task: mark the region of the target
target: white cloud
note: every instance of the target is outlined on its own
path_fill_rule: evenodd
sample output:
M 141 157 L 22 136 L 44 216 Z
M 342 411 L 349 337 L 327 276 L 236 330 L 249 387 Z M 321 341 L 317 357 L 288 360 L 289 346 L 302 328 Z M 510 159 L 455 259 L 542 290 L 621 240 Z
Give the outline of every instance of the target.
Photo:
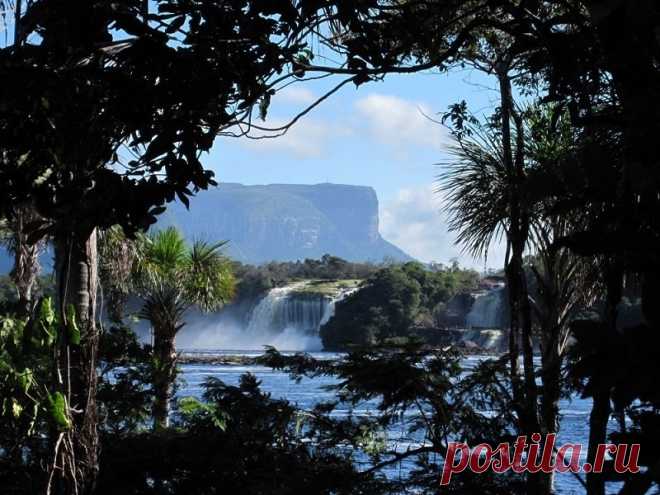
M 334 138 L 346 133 L 328 122 L 305 116 L 288 130 L 285 134 L 276 137 L 259 139 L 239 138 L 240 144 L 256 151 L 266 153 L 277 152 L 292 155 L 296 158 L 300 159 L 324 157 L 328 155 L 328 144 Z M 264 122 L 259 121 L 256 125 L 269 128 L 276 128 L 288 124 L 287 120 L 276 118 L 269 118 Z M 254 137 L 260 137 L 268 135 L 274 135 L 274 133 L 253 129 L 250 135 Z
M 361 141 L 367 141 L 373 147 L 383 143 L 392 148 L 398 160 L 405 159 L 410 153 L 422 148 L 437 151 L 442 150 L 447 141 L 446 131 L 439 125 L 430 121 L 424 114 L 431 115 L 432 111 L 427 105 L 387 95 L 370 94 L 354 102 L 354 107 L 339 118 L 322 118 L 309 114 L 304 116 L 282 136 L 257 140 L 241 138 L 238 144 L 258 152 L 270 153 L 274 152 L 286 154 L 298 159 L 323 158 L 330 156 L 336 147 L 338 139 L 345 139 L 350 136 L 359 136 Z M 257 121 L 255 124 L 262 127 L 275 128 L 285 125 L 290 121 L 280 116 L 288 114 L 290 118 L 307 105 L 316 99 L 315 94 L 307 88 L 297 87 L 287 87 L 274 97 L 272 108 L 276 111 L 268 116 L 266 122 Z M 254 129 L 249 133 L 253 137 L 261 137 L 272 133 Z M 286 105 L 276 107 L 280 102 Z
M 438 124 L 429 120 L 428 116 L 432 116 L 435 112 L 422 102 L 416 102 L 389 95 L 377 94 L 371 94 L 355 102 L 356 110 L 366 125 L 370 134 L 379 141 L 395 148 L 400 151 L 413 146 L 422 146 L 442 151 L 447 142 L 447 134 L 445 129 Z
M 425 262 L 434 261 L 447 264 L 456 257 L 462 266 L 471 267 L 480 270 L 484 270 L 484 259 L 475 259 L 469 255 L 461 252 L 461 248 L 455 245 L 455 236 L 448 231 L 446 214 L 442 213 L 443 201 L 440 193 L 436 193 L 432 186 L 415 188 L 406 188 L 399 190 L 395 198 L 381 205 L 380 218 L 380 229 L 383 237 L 397 245 L 414 257 Z M 489 268 L 502 268 L 504 260 L 504 249 L 502 245 L 492 246 L 486 263 Z
M 289 86 L 277 92 L 273 99 L 274 103 L 284 103 L 308 105 L 314 102 L 317 98 L 315 94 L 311 91 L 309 89 L 297 86 Z

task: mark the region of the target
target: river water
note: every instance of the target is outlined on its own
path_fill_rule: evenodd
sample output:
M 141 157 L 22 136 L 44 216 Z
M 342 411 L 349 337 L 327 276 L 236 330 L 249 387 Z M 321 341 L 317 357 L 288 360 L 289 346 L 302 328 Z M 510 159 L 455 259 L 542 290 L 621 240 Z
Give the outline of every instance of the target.
M 316 403 L 332 399 L 332 393 L 322 387 L 336 382 L 331 377 L 306 378 L 298 383 L 290 379 L 287 373 L 256 365 L 226 365 L 186 364 L 181 366 L 184 384 L 179 390 L 179 396 L 198 396 L 203 392 L 202 384 L 208 376 L 216 377 L 228 384 L 237 385 L 241 375 L 248 372 L 254 374 L 261 382 L 261 388 L 276 398 L 283 398 L 303 409 L 309 409 Z M 580 443 L 584 445 L 583 457 L 585 457 L 588 434 L 588 423 L 591 401 L 574 396 L 571 400 L 561 400 L 561 427 L 557 444 L 572 443 Z M 584 494 L 582 486 L 571 473 L 558 473 L 556 477 L 556 492 L 563 494 Z M 262 354 L 257 351 L 223 351 L 203 350 L 204 354 L 240 355 L 254 357 Z M 464 359 L 464 368 L 469 369 L 482 359 L 487 359 L 487 356 L 471 356 Z M 387 472 L 387 476 L 397 476 L 400 471 L 408 467 L 404 465 L 394 467 Z M 337 357 L 336 354 L 321 352 L 310 354 L 319 359 Z M 348 414 L 348 410 L 338 407 L 335 414 Z M 396 442 L 396 432 L 392 432 L 389 441 Z M 367 405 L 364 410 L 355 412 L 372 414 Z M 405 448 L 405 444 L 397 447 Z

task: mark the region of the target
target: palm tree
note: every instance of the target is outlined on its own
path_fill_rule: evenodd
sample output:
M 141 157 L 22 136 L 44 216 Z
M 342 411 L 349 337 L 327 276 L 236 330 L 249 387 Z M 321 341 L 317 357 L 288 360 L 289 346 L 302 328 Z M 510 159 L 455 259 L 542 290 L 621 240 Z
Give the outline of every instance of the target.
M 491 124 L 484 126 L 475 122 L 468 125 L 466 132 L 458 135 L 454 146 L 449 149 L 450 159 L 445 165 L 445 170 L 439 177 L 440 186 L 438 190 L 446 195 L 446 210 L 449 220 L 449 230 L 456 233 L 457 243 L 473 256 L 486 258 L 489 248 L 494 242 L 502 239 L 506 241 L 505 271 L 508 285 L 510 322 L 508 349 L 513 408 L 517 414 L 521 434 L 530 434 L 539 429 L 535 401 L 530 401 L 518 370 L 522 329 L 528 327 L 529 319 L 525 318 L 528 298 L 524 276 L 519 273 L 522 268 L 523 249 L 528 240 L 529 231 L 528 218 L 529 207 L 517 170 L 512 169 L 513 154 L 511 141 L 520 144 L 517 134 L 520 127 L 509 128 L 508 137 L 503 134 L 498 126 Z M 522 347 L 525 362 L 531 361 L 531 345 Z M 525 384 L 533 381 L 533 371 L 525 367 Z M 525 152 L 516 146 L 516 158 Z M 535 397 L 535 390 L 530 394 Z
M 46 248 L 46 240 L 44 235 L 38 235 L 34 227 L 41 219 L 32 204 L 24 203 L 13 207 L 4 220 L 0 224 L 0 244 L 4 245 L 14 258 L 14 265 L 10 274 L 17 291 L 19 312 L 24 315 L 30 315 L 34 301 L 33 294 L 41 268 L 39 261 L 39 256 Z
M 476 125 L 471 127 L 469 136 L 456 141 L 454 145 L 449 148 L 450 158 L 447 163 L 443 163 L 444 171 L 439 177 L 439 186 L 436 192 L 445 194 L 446 205 L 445 210 L 449 219 L 449 231 L 456 233 L 456 243 L 462 246 L 466 252 L 475 257 L 486 257 L 489 248 L 493 243 L 505 238 L 509 230 L 508 209 L 508 180 L 501 145 L 494 133 Z
M 525 409 L 538 417 L 537 425 L 542 433 L 556 433 L 558 429 L 558 410 L 561 363 L 568 339 L 569 323 L 578 308 L 588 306 L 596 297 L 596 267 L 593 262 L 580 258 L 564 247 L 558 246 L 557 241 L 571 232 L 583 218 L 574 211 L 569 218 L 553 209 L 553 191 L 566 167 L 571 165 L 566 160 L 574 137 L 568 120 L 551 115 L 551 109 L 531 107 L 519 113 L 525 117 L 522 125 L 517 125 L 513 139 L 525 145 L 516 152 L 524 154 L 524 168 L 519 190 L 520 209 L 527 213 L 527 230 L 523 233 L 527 247 L 534 254 L 527 266 L 533 287 L 528 287 L 525 280 L 523 296 L 534 318 L 530 323 L 534 323 L 539 332 L 542 354 L 541 374 L 543 391 L 539 404 L 536 394 L 528 395 L 528 385 L 522 390 L 516 374 L 517 364 L 512 364 L 512 388 L 514 402 L 525 401 Z M 497 128 L 479 126 L 474 124 L 467 135 L 461 138 L 451 150 L 452 158 L 440 179 L 440 191 L 446 193 L 449 228 L 457 234 L 457 241 L 473 256 L 485 257 L 493 241 L 503 238 L 507 241 L 507 265 L 511 259 L 511 179 L 502 146 L 502 136 Z M 543 493 L 551 491 L 552 477 L 543 477 Z M 510 354 L 519 352 L 516 343 L 510 338 Z M 521 131 L 524 139 L 518 139 Z
M 582 210 L 561 211 L 558 207 L 559 198 L 564 188 L 562 183 L 567 181 L 567 171 L 577 168 L 575 148 L 579 140 L 566 112 L 556 112 L 552 106 L 531 108 L 527 113 L 527 126 L 526 151 L 530 164 L 527 182 L 527 189 L 534 202 L 535 217 L 531 223 L 530 239 L 536 255 L 529 267 L 534 290 L 530 291 L 531 306 L 540 332 L 542 390 L 540 405 L 541 409 L 542 426 L 547 434 L 558 431 L 558 415 L 560 392 L 560 371 L 570 332 L 570 323 L 580 309 L 592 306 L 602 291 L 598 273 L 600 267 L 594 258 L 579 256 L 560 242 L 574 232 L 583 230 L 589 221 L 590 212 Z
M 192 246 L 187 246 L 181 234 L 173 227 L 139 238 L 133 276 L 135 289 L 142 299 L 143 303 L 139 316 L 150 323 L 153 333 L 153 348 L 155 368 L 153 380 L 155 400 L 153 408 L 154 428 L 159 430 L 168 426 L 169 403 L 176 374 L 176 363 L 175 336 L 185 325 L 185 312 L 194 306 L 204 311 L 215 311 L 234 296 L 235 282 L 229 259 L 219 252 L 225 243 L 210 244 L 202 241 L 195 241 Z
M 126 304 L 133 289 L 133 268 L 137 258 L 138 243 L 134 240 L 127 237 L 119 224 L 99 232 L 98 246 L 99 258 L 99 283 L 103 290 L 104 301 L 109 319 L 112 323 L 121 325 L 124 317 Z
M 560 392 L 560 374 L 562 361 L 565 355 L 570 334 L 570 323 L 579 310 L 594 304 L 602 291 L 598 273 L 599 265 L 594 259 L 577 256 L 566 247 L 558 245 L 558 241 L 574 230 L 574 225 L 562 218 L 549 218 L 544 223 L 536 222 L 533 226 L 533 242 L 536 254 L 529 266 L 532 276 L 533 288 L 530 292 L 531 305 L 539 331 L 541 354 L 542 393 L 540 406 L 544 429 L 546 433 L 558 432 L 558 419 Z

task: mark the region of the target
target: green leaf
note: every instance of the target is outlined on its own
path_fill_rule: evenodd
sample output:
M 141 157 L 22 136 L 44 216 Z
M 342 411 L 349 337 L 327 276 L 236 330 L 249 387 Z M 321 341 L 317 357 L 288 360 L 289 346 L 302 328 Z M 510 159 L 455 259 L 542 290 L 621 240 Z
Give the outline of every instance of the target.
M 190 416 L 196 414 L 204 409 L 204 405 L 200 401 L 193 397 L 186 397 L 179 400 L 179 409 L 181 413 L 185 416 Z
M 212 414 L 212 421 L 214 425 L 220 430 L 225 431 L 227 427 L 228 414 L 224 412 L 220 411 L 214 411 Z
M 228 415 L 224 412 L 219 410 L 215 407 L 200 401 L 193 397 L 184 397 L 179 402 L 179 412 L 185 417 L 190 418 L 197 415 L 202 415 L 210 419 L 214 426 L 223 431 L 226 431 Z
M 27 394 L 31 385 L 33 381 L 33 371 L 29 368 L 25 368 L 22 372 L 18 374 L 18 379 L 19 385 L 23 393 Z
M 20 345 L 23 335 L 25 325 L 24 321 L 15 319 L 10 317 L 4 317 L 1 319 L 0 330 L 0 337 L 7 340 L 17 347 Z
M 43 299 L 40 310 L 40 319 L 42 323 L 46 323 L 48 326 L 52 325 L 55 320 L 55 313 L 53 307 L 52 299 L 49 296 Z
M 75 308 L 72 304 L 68 305 L 66 310 L 67 322 L 67 327 L 69 342 L 74 345 L 80 345 L 80 341 L 81 337 L 80 331 L 76 321 L 76 313 Z
M 48 297 L 43 299 L 39 311 L 39 321 L 40 327 L 46 335 L 45 344 L 49 346 L 53 344 L 57 337 L 57 329 L 55 325 L 56 317 L 51 298 Z M 44 342 L 38 342 L 43 346 Z
M 17 419 L 19 418 L 23 410 L 23 407 L 14 399 L 12 399 L 12 412 L 13 416 Z
M 52 419 L 57 427 L 61 431 L 68 431 L 71 427 L 71 422 L 68 413 L 68 408 L 65 396 L 61 392 L 57 392 L 54 394 L 48 396 L 49 410 Z

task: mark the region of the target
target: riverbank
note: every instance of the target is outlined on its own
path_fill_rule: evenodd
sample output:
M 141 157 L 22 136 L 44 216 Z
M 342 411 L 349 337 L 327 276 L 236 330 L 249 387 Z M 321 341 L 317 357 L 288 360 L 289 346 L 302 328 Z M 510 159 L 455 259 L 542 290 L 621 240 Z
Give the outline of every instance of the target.
M 180 365 L 182 385 L 177 392 L 178 397 L 201 397 L 205 390 L 204 383 L 212 376 L 231 386 L 238 386 L 243 375 L 249 372 L 259 381 L 262 390 L 267 393 L 274 399 L 283 399 L 302 411 L 313 411 L 318 404 L 337 401 L 336 392 L 329 388 L 339 382 L 336 378 L 321 375 L 296 382 L 289 374 L 287 370 L 275 370 L 254 364 L 249 364 L 260 351 L 244 351 L 241 357 L 241 351 L 204 351 L 192 353 L 186 350 L 187 355 L 201 356 L 204 361 Z M 570 398 L 564 397 L 560 400 L 561 425 L 558 443 L 588 443 L 588 418 L 591 407 L 591 399 L 574 396 Z M 343 420 L 353 413 L 355 418 L 372 418 L 379 413 L 373 409 L 374 404 L 366 402 L 352 409 L 349 403 L 339 403 L 332 413 L 332 417 Z M 414 419 L 413 414 L 401 416 L 401 423 L 388 427 L 385 438 L 389 445 L 417 441 L 402 423 Z M 555 485 L 556 494 L 571 495 L 582 493 L 582 487 L 570 473 L 558 473 Z M 403 463 L 384 468 L 383 475 L 391 477 L 399 477 L 418 467 L 413 462 Z M 471 370 L 483 359 L 487 359 L 492 354 L 480 355 L 473 353 L 460 362 L 464 370 Z M 213 357 L 231 361 L 233 364 L 210 364 Z M 314 358 L 334 357 L 333 353 L 320 353 L 312 352 Z M 214 352 L 226 352 L 227 356 L 210 356 Z
M 178 358 L 178 363 L 184 365 L 192 364 L 201 365 L 226 366 L 251 366 L 257 364 L 258 357 L 265 352 L 256 350 L 247 354 L 243 351 L 236 351 L 235 355 L 232 351 L 194 350 L 186 350 L 180 352 Z M 466 356 L 473 356 L 477 355 L 497 357 L 501 356 L 503 352 L 490 349 L 486 349 L 475 346 L 467 346 L 457 343 L 454 347 Z M 445 351 L 453 346 L 428 346 L 428 350 Z M 328 355 L 337 354 L 329 352 L 325 353 L 321 352 Z M 303 353 L 306 351 L 294 351 L 298 353 Z M 319 354 L 317 351 L 313 354 Z
M 187 351 L 179 354 L 178 359 L 178 363 L 183 365 L 190 364 L 198 364 L 220 366 L 229 366 L 234 365 L 238 366 L 243 365 L 256 365 L 256 356 L 236 354 L 214 354 L 210 352 L 193 352 Z

